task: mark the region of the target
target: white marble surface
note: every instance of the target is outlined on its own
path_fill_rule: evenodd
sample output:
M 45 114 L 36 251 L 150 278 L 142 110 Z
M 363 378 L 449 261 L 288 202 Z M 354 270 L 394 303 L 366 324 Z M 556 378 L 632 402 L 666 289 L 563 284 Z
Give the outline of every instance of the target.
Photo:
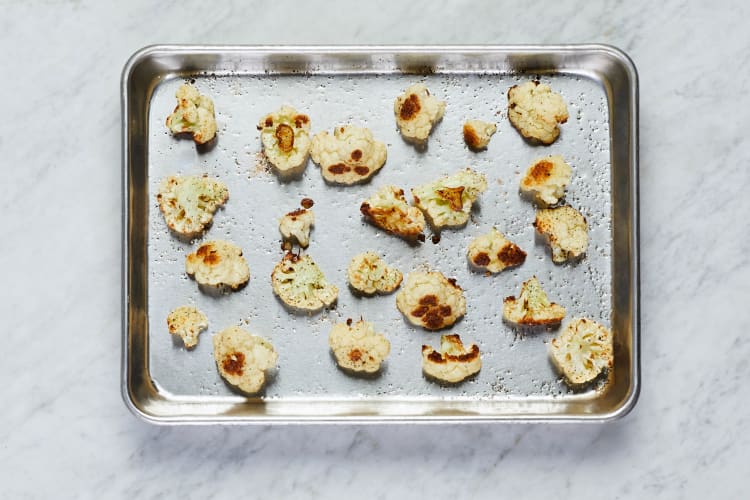
M 386 9 L 373 2 L 353 8 L 344 2 L 210 3 L 50 1 L 0 2 L 0 44 L 3 48 L 2 78 L 0 254 L 4 263 L 0 317 L 5 318 L 0 345 L 0 498 L 138 497 L 379 498 L 581 497 L 628 498 L 743 498 L 749 451 L 750 347 L 744 327 L 750 322 L 747 214 L 749 210 L 750 155 L 743 116 L 750 108 L 750 8 L 748 2 L 605 2 L 507 3 L 414 1 L 399 9 Z M 501 43 L 607 42 L 631 54 L 641 74 L 642 336 L 643 387 L 639 403 L 629 416 L 615 424 L 578 426 L 512 425 L 341 427 L 153 427 L 131 416 L 121 401 L 119 389 L 120 331 L 120 71 L 129 54 L 149 43 Z

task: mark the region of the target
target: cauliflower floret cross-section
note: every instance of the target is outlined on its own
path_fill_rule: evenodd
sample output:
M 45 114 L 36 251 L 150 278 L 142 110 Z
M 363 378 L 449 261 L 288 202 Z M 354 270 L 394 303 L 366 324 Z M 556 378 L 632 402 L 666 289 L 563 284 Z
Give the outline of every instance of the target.
M 522 265 L 526 258 L 526 253 L 514 243 L 507 239 L 501 232 L 493 227 L 489 233 L 476 237 L 470 242 L 467 254 L 469 262 L 475 267 L 481 269 L 494 273 L 500 272 L 507 268 Z
M 266 382 L 266 372 L 276 365 L 278 355 L 273 346 L 268 340 L 235 326 L 221 331 L 213 337 L 214 356 L 220 375 L 231 385 L 248 394 L 254 394 L 260 391 Z
M 168 330 L 170 334 L 180 336 L 186 348 L 191 349 L 197 345 L 199 334 L 208 327 L 208 319 L 202 312 L 195 307 L 191 306 L 179 306 L 168 314 L 167 319 Z
M 467 120 L 463 126 L 463 135 L 465 143 L 473 150 L 477 151 L 487 147 L 491 138 L 495 133 L 497 128 L 495 124 L 479 120 Z
M 550 302 L 537 278 L 535 276 L 523 283 L 519 297 L 510 296 L 505 298 L 503 302 L 503 318 L 510 322 L 522 325 L 540 325 L 559 324 L 564 317 L 566 312 L 565 308 L 555 303 Z
M 381 334 L 375 332 L 373 323 L 361 320 L 353 324 L 350 320 L 345 323 L 338 323 L 334 325 L 329 337 L 329 345 L 340 367 L 348 371 L 373 374 L 378 371 L 382 363 L 390 351 L 390 342 Z
M 508 115 L 512 124 L 525 138 L 535 140 L 546 145 L 553 143 L 558 137 L 560 132 L 559 125 L 566 122 L 569 116 L 566 105 L 561 95 L 552 91 L 551 87 L 538 81 L 530 81 L 520 85 L 514 85 L 508 91 Z
M 397 307 L 407 319 L 411 323 L 429 330 L 437 330 L 451 326 L 466 313 L 466 302 L 462 288 L 454 280 L 446 278 L 442 273 L 436 271 L 426 272 L 414 271 L 408 275 L 406 282 L 396 296 Z
M 338 288 L 327 281 L 323 273 L 309 255 L 298 255 L 288 252 L 275 267 L 271 275 L 272 285 L 274 292 L 286 305 L 295 310 L 311 312 L 317 311 L 334 303 L 338 296 Z
M 442 118 L 445 111 L 446 103 L 432 96 L 424 84 L 416 83 L 407 88 L 404 93 L 396 98 L 394 108 L 397 124 L 403 137 L 407 140 L 418 145 L 424 145 L 434 125 Z
M 475 344 L 464 346 L 459 335 L 441 335 L 440 350 L 435 350 L 432 346 L 422 345 L 423 369 L 424 373 L 430 377 L 446 383 L 457 383 L 479 372 L 482 366 L 479 347 Z
M 348 279 L 351 287 L 360 292 L 369 295 L 377 293 L 387 294 L 393 292 L 400 286 L 403 276 L 399 270 L 389 266 L 375 253 L 370 251 L 356 255 L 352 259 L 348 268 Z
M 213 240 L 202 243 L 195 252 L 187 255 L 185 265 L 187 274 L 193 276 L 200 285 L 217 288 L 227 287 L 235 291 L 250 280 L 250 270 L 241 248 L 233 243 L 222 240 Z
M 229 192 L 226 186 L 220 181 L 204 176 L 169 176 L 161 182 L 156 198 L 162 213 L 169 228 L 182 236 L 191 238 L 199 236 L 211 224 L 214 214 L 219 207 L 225 204 L 229 197 Z
M 310 131 L 310 120 L 308 116 L 299 112 L 292 107 L 284 105 L 278 111 L 266 115 L 258 124 L 265 155 L 269 161 L 276 169 L 278 174 L 283 178 L 296 177 L 304 171 L 311 146 Z
M 214 109 L 214 103 L 210 97 L 200 94 L 195 86 L 188 84 L 182 84 L 175 93 L 178 103 L 173 112 L 166 118 L 166 125 L 173 134 L 191 133 L 194 141 L 198 144 L 204 144 L 210 141 L 215 137 L 217 128 Z
M 433 228 L 437 230 L 447 227 L 452 228 L 463 226 L 468 220 L 472 206 L 480 194 L 487 189 L 487 182 L 484 175 L 468 168 L 427 184 L 411 189 L 415 205 L 423 211 Z
M 542 206 L 554 205 L 564 196 L 566 187 L 570 182 L 572 174 L 572 169 L 564 160 L 562 156 L 558 155 L 553 155 L 535 160 L 533 164 L 528 168 L 520 183 L 520 188 L 523 193 L 532 197 L 536 203 Z
M 314 162 L 319 165 L 323 176 L 326 181 L 335 184 L 350 185 L 366 181 L 382 167 L 386 160 L 387 154 L 385 144 L 375 140 L 370 130 L 366 128 L 350 125 L 335 127 L 333 136 L 325 131 L 315 135 L 312 141 L 311 156 Z
M 592 320 L 584 318 L 577 318 L 568 323 L 558 337 L 551 340 L 550 347 L 550 354 L 555 365 L 562 374 L 569 385 L 576 386 L 588 383 L 597 378 L 602 371 L 612 368 L 614 359 L 612 335 L 610 331 L 600 324 Z
M 536 217 L 533 225 L 540 234 L 545 236 L 550 247 L 553 262 L 559 263 L 580 258 L 585 254 L 588 246 L 588 225 L 584 216 L 577 210 L 570 206 L 566 205 L 554 208 L 537 210 Z
M 409 206 L 405 199 L 403 190 L 394 186 L 386 185 L 381 188 L 369 198 L 362 203 L 360 209 L 361 213 L 376 226 L 390 233 L 409 239 L 417 238 L 423 233 L 425 226 L 424 214 L 416 207 Z
M 283 216 L 279 222 L 279 229 L 285 241 L 296 241 L 302 248 L 307 248 L 309 244 L 310 229 L 315 220 L 314 212 L 310 209 L 301 208 L 293 211 Z

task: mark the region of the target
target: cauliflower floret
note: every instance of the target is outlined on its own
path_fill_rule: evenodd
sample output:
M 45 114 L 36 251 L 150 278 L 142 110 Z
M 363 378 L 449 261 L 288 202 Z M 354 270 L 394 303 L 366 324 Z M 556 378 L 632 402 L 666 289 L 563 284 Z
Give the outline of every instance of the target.
M 496 131 L 496 126 L 494 123 L 486 122 L 479 120 L 467 120 L 463 126 L 463 135 L 465 143 L 473 150 L 480 150 L 486 148 L 488 145 L 492 136 Z
M 275 167 L 282 178 L 295 177 L 299 175 L 304 171 L 311 146 L 310 134 L 310 120 L 308 116 L 300 113 L 292 107 L 284 105 L 277 112 L 269 114 L 259 122 L 258 128 L 261 132 L 261 139 L 265 154 L 271 164 Z
M 438 230 L 445 227 L 459 227 L 465 224 L 468 220 L 472 205 L 479 195 L 487 189 L 486 176 L 468 168 L 449 176 L 441 178 L 433 182 L 411 189 L 415 205 L 424 212 L 434 229 Z
M 366 252 L 354 256 L 351 261 L 348 268 L 348 277 L 351 287 L 362 293 L 370 295 L 377 293 L 390 293 L 396 290 L 400 286 L 403 276 L 400 271 L 387 265 L 375 252 Z
M 525 260 L 527 254 L 519 247 L 514 243 L 505 238 L 501 232 L 493 228 L 489 233 L 477 237 L 470 242 L 467 254 L 469 262 L 474 266 L 483 269 L 492 273 L 497 273 L 507 268 L 521 265 Z
M 586 251 L 588 244 L 588 226 L 585 218 L 579 211 L 567 205 L 555 208 L 537 210 L 534 226 L 539 233 L 545 236 L 551 249 L 553 262 L 560 263 L 564 261 L 581 257 Z
M 449 280 L 441 272 L 413 272 L 408 275 L 406 282 L 396 297 L 397 307 L 412 324 L 423 327 L 429 330 L 438 330 L 452 325 L 466 313 L 466 301 L 461 287 L 456 284 L 455 280 Z
M 211 224 L 214 214 L 219 207 L 225 204 L 229 197 L 228 188 L 220 181 L 203 176 L 169 176 L 161 182 L 156 198 L 162 213 L 169 228 L 182 236 L 190 238 L 199 236 Z
M 560 131 L 558 125 L 566 122 L 568 118 L 567 107 L 561 95 L 551 91 L 550 85 L 542 84 L 538 81 L 532 81 L 519 85 L 514 85 L 508 91 L 508 116 L 514 127 L 527 139 L 533 139 L 547 145 L 553 143 L 559 135 Z
M 187 274 L 194 277 L 197 282 L 201 285 L 213 287 L 228 287 L 235 290 L 247 283 L 250 277 L 250 270 L 241 248 L 227 241 L 221 240 L 213 240 L 202 243 L 196 251 L 187 255 L 185 265 Z
M 542 325 L 557 324 L 561 322 L 566 313 L 565 308 L 555 303 L 551 303 L 536 277 L 534 276 L 522 284 L 520 295 L 518 299 L 513 296 L 506 297 L 503 302 L 503 318 L 507 321 L 522 325 Z
M 305 311 L 314 312 L 332 304 L 336 301 L 338 294 L 338 288 L 328 282 L 320 269 L 308 254 L 301 256 L 291 253 L 287 253 L 282 260 L 275 267 L 271 275 L 273 289 L 277 296 L 287 305 L 294 309 Z
M 192 133 L 193 140 L 198 144 L 207 143 L 215 137 L 217 128 L 214 110 L 214 103 L 210 97 L 200 94 L 196 88 L 189 84 L 182 84 L 175 93 L 178 103 L 173 112 L 166 120 L 166 125 L 173 134 Z
M 520 184 L 520 188 L 523 193 L 533 197 L 536 202 L 543 207 L 556 204 L 564 194 L 566 186 L 570 183 L 572 173 L 572 169 L 564 160 L 562 156 L 554 155 L 536 160 L 527 170 Z
M 269 341 L 259 336 L 253 335 L 238 327 L 234 326 L 221 331 L 213 337 L 214 356 L 220 375 L 230 384 L 248 394 L 254 394 L 261 390 L 266 380 L 266 371 L 276 366 L 278 355 L 273 346 Z
M 409 206 L 405 199 L 403 190 L 391 185 L 386 185 L 362 203 L 360 209 L 362 214 L 369 219 L 372 223 L 388 232 L 407 238 L 415 238 L 422 234 L 425 226 L 425 220 L 423 214 L 418 208 Z
M 313 210 L 303 209 L 297 209 L 283 216 L 279 222 L 279 229 L 285 241 L 289 241 L 296 240 L 301 247 L 307 248 L 309 244 L 310 227 L 314 224 L 315 217 Z
M 349 125 L 336 127 L 332 136 L 326 131 L 316 134 L 313 139 L 311 153 L 312 160 L 320 166 L 322 175 L 326 181 L 337 184 L 350 185 L 365 181 L 377 172 L 384 164 L 387 156 L 385 144 L 375 140 L 370 130 L 362 127 Z
M 446 103 L 430 95 L 429 91 L 424 84 L 416 83 L 407 88 L 404 93 L 396 98 L 394 108 L 397 124 L 403 137 L 407 140 L 420 145 L 425 143 L 434 125 L 442 118 L 445 111 Z
M 374 327 L 372 323 L 361 320 L 353 324 L 348 319 L 347 323 L 339 323 L 334 325 L 329 337 L 329 345 L 335 356 L 339 366 L 346 370 L 355 372 L 376 373 L 380 368 L 381 364 L 390 352 L 390 342 L 381 334 L 375 333 Z
M 572 319 L 558 337 L 551 340 L 550 347 L 550 352 L 553 362 L 557 368 L 564 376 L 568 385 L 577 386 L 588 383 L 596 379 L 603 370 L 612 368 L 614 356 L 613 349 L 612 334 L 607 328 L 592 320 L 584 318 Z
M 168 331 L 171 334 L 180 336 L 186 348 L 190 349 L 196 346 L 198 342 L 198 337 L 201 332 L 208 328 L 208 320 L 206 316 L 196 308 L 191 306 L 180 306 L 170 312 L 167 318 Z
M 457 383 L 479 372 L 481 368 L 481 361 L 479 347 L 474 343 L 465 348 L 458 334 L 441 335 L 441 343 L 439 352 L 427 345 L 422 345 L 423 370 L 428 376 L 446 383 Z

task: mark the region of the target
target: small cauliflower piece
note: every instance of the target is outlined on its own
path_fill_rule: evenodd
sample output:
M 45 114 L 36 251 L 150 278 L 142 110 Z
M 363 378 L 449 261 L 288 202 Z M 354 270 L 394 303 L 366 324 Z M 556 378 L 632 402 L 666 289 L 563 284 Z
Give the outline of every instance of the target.
M 514 267 L 523 264 L 527 254 L 519 247 L 514 243 L 508 240 L 501 232 L 494 228 L 488 233 L 475 238 L 469 243 L 467 255 L 469 262 L 476 267 L 494 273 L 498 273 L 509 267 Z
M 326 131 L 316 134 L 312 140 L 311 157 L 320 167 L 322 175 L 326 181 L 336 184 L 350 185 L 366 181 L 382 167 L 386 160 L 387 154 L 385 144 L 375 140 L 369 129 L 350 125 L 335 127 L 333 136 Z
M 301 256 L 288 252 L 275 267 L 271 275 L 272 285 L 274 292 L 285 304 L 294 309 L 303 311 L 314 312 L 331 305 L 336 301 L 338 294 L 338 288 L 328 282 L 320 269 L 308 254 Z
M 228 287 L 235 290 L 247 283 L 250 277 L 249 267 L 240 247 L 224 240 L 213 240 L 202 243 L 195 252 L 187 255 L 185 265 L 187 274 L 194 277 L 197 282 L 201 285 L 213 287 Z
M 555 303 L 551 303 L 536 277 L 532 278 L 523 283 L 518 300 L 513 296 L 506 297 L 503 302 L 503 318 L 507 321 L 522 325 L 541 325 L 560 324 L 566 313 L 565 308 Z
M 311 146 L 310 134 L 310 120 L 308 116 L 300 113 L 292 107 L 284 105 L 276 112 L 269 114 L 262 119 L 257 127 L 260 131 L 261 139 L 266 157 L 282 178 L 294 177 L 299 175 L 304 171 Z
M 538 159 L 528 168 L 520 183 L 520 188 L 523 193 L 532 197 L 537 203 L 543 207 L 556 204 L 565 195 L 565 189 L 570 182 L 572 174 L 572 169 L 564 160 L 562 156 L 556 155 Z
M 387 265 L 376 253 L 370 251 L 353 256 L 348 268 L 348 280 L 352 288 L 362 293 L 370 295 L 377 293 L 381 293 L 385 294 L 393 292 L 400 286 L 403 276 L 400 271 Z
M 537 210 L 536 217 L 533 225 L 540 234 L 545 236 L 551 249 L 553 262 L 559 263 L 578 258 L 585 254 L 588 244 L 588 227 L 585 217 L 577 210 L 567 205 L 555 208 Z
M 381 334 L 375 333 L 373 323 L 362 320 L 352 324 L 350 320 L 345 323 L 338 323 L 334 325 L 329 337 L 329 345 L 336 358 L 338 365 L 343 369 L 354 372 L 375 373 L 380 369 L 381 364 L 390 352 L 390 342 Z
M 248 394 L 255 394 L 261 390 L 266 380 L 266 371 L 276 366 L 278 355 L 273 346 L 269 341 L 257 335 L 253 335 L 239 327 L 233 326 L 221 331 L 213 337 L 214 356 L 220 375 L 231 385 Z
M 466 313 L 466 301 L 461 287 L 456 284 L 455 280 L 450 280 L 439 272 L 414 272 L 409 274 L 406 281 L 401 290 L 396 296 L 397 307 L 407 319 L 411 323 L 429 330 L 437 330 L 451 326 Z
M 473 150 L 480 150 L 486 148 L 488 145 L 492 136 L 496 131 L 496 126 L 494 123 L 486 122 L 479 120 L 467 120 L 463 126 L 463 135 L 465 143 Z
M 565 102 L 560 94 L 553 92 L 550 86 L 536 81 L 530 81 L 520 85 L 514 85 L 508 91 L 508 115 L 512 124 L 525 138 L 535 140 L 547 145 L 551 144 L 558 138 L 560 131 L 558 125 L 566 122 L 569 116 Z
M 204 176 L 169 176 L 161 182 L 156 198 L 162 213 L 169 228 L 182 236 L 191 238 L 200 236 L 211 223 L 217 209 L 225 204 L 229 197 L 229 192 L 225 184 L 217 180 Z
M 194 141 L 198 144 L 205 144 L 215 137 L 217 128 L 214 109 L 214 103 L 210 97 L 200 94 L 195 86 L 188 84 L 182 84 L 175 93 L 178 103 L 173 112 L 166 120 L 166 125 L 172 134 L 191 133 Z
M 396 98 L 394 108 L 397 124 L 403 137 L 409 141 L 421 145 L 425 143 L 434 125 L 442 118 L 445 111 L 446 103 L 432 96 L 424 84 L 416 83 L 407 88 L 404 93 Z
M 179 306 L 168 314 L 167 319 L 168 330 L 170 334 L 180 336 L 186 348 L 190 349 L 196 346 L 198 342 L 198 337 L 201 332 L 208 328 L 208 319 L 203 313 L 193 306 Z
M 285 241 L 296 241 L 302 248 L 307 248 L 309 244 L 310 229 L 316 219 L 312 210 L 303 208 L 295 210 L 283 216 L 279 222 L 279 229 Z
M 422 365 L 424 373 L 430 377 L 446 383 L 457 383 L 479 372 L 482 366 L 479 348 L 475 343 L 465 347 L 458 334 L 451 335 L 441 335 L 440 351 L 426 345 L 422 345 Z
M 416 206 L 423 211 L 433 228 L 439 230 L 446 227 L 451 228 L 463 226 L 468 220 L 472 205 L 479 195 L 487 189 L 487 182 L 484 175 L 468 168 L 424 185 L 411 189 L 414 200 Z
M 425 226 L 424 214 L 417 208 L 409 206 L 405 199 L 403 190 L 391 185 L 386 185 L 362 203 L 359 211 L 375 225 L 386 231 L 408 239 L 415 238 L 422 234 Z
M 551 340 L 550 347 L 550 354 L 553 362 L 568 384 L 575 387 L 591 382 L 595 379 L 606 369 L 612 369 L 614 359 L 612 335 L 610 331 L 600 324 L 592 320 L 584 318 L 577 318 L 568 323 L 559 336 Z

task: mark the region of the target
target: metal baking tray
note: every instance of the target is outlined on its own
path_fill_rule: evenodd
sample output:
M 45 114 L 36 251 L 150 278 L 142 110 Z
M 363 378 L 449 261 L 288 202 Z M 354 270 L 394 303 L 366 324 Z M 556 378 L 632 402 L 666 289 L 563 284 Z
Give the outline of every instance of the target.
M 294 47 L 198 46 L 152 46 L 133 54 L 122 74 L 123 154 L 123 295 L 122 394 L 129 409 L 146 420 L 157 423 L 443 422 L 506 421 L 608 421 L 625 415 L 636 402 L 639 390 L 638 138 L 638 84 L 635 66 L 623 52 L 605 45 L 558 46 Z M 313 134 L 347 122 L 367 126 L 388 148 L 388 161 L 371 182 L 349 188 L 327 185 L 311 161 L 300 181 L 281 182 L 258 161 L 260 145 L 256 122 L 285 102 L 310 115 Z M 230 200 L 202 239 L 228 239 L 242 246 L 251 268 L 251 282 L 240 291 L 220 296 L 205 295 L 184 272 L 184 256 L 201 242 L 182 242 L 170 234 L 154 201 L 159 180 L 174 174 L 208 173 L 221 179 L 230 188 Z M 502 297 L 517 294 L 522 281 L 536 274 L 553 300 L 567 307 L 568 317 L 589 316 L 613 328 L 615 346 L 615 366 L 605 382 L 583 392 L 569 391 L 548 360 L 547 344 L 557 331 L 516 329 L 501 321 Z M 439 242 L 412 246 L 365 223 L 359 213 L 360 202 L 381 185 L 394 184 L 407 189 L 469 165 L 487 175 L 489 185 L 464 229 L 443 232 Z M 468 304 L 466 317 L 447 331 L 433 333 L 410 326 L 395 308 L 395 295 L 357 298 L 347 287 L 345 270 L 351 255 L 372 248 L 406 274 L 417 268 L 435 268 L 452 277 L 465 289 Z M 519 178 L 534 158 L 561 153 L 575 169 L 566 200 L 585 214 L 591 226 L 588 255 L 578 264 L 555 265 L 532 227 L 534 207 L 518 195 Z M 297 207 L 304 196 L 315 200 L 316 222 L 308 252 L 340 291 L 337 306 L 316 315 L 289 313 L 272 294 L 269 273 L 282 256 L 277 218 Z M 232 391 L 219 377 L 212 356 L 211 334 L 233 324 L 270 338 L 279 353 L 278 368 L 261 396 L 247 397 Z M 507 120 L 507 88 L 532 78 L 547 82 L 567 100 L 570 117 L 553 146 L 536 146 L 525 142 Z M 369 319 L 391 340 L 391 352 L 379 378 L 355 378 L 338 370 L 326 344 L 331 325 L 351 317 Z M 480 346 L 484 366 L 478 376 L 458 386 L 442 386 L 426 380 L 421 373 L 421 344 L 438 345 L 440 333 L 457 333 Z M 190 79 L 215 101 L 219 138 L 212 148 L 198 149 L 192 141 L 172 138 L 163 123 L 174 106 L 176 86 Z M 447 101 L 446 115 L 433 131 L 427 149 L 420 152 L 400 138 L 393 114 L 393 101 L 409 84 L 424 81 L 432 93 Z M 528 252 L 526 264 L 490 277 L 469 270 L 465 256 L 467 242 L 495 225 Z M 187 351 L 167 333 L 165 317 L 174 306 L 193 303 L 207 314 L 210 325 L 193 351 Z M 498 131 L 485 152 L 469 152 L 461 137 L 462 122 L 471 117 L 497 122 Z

